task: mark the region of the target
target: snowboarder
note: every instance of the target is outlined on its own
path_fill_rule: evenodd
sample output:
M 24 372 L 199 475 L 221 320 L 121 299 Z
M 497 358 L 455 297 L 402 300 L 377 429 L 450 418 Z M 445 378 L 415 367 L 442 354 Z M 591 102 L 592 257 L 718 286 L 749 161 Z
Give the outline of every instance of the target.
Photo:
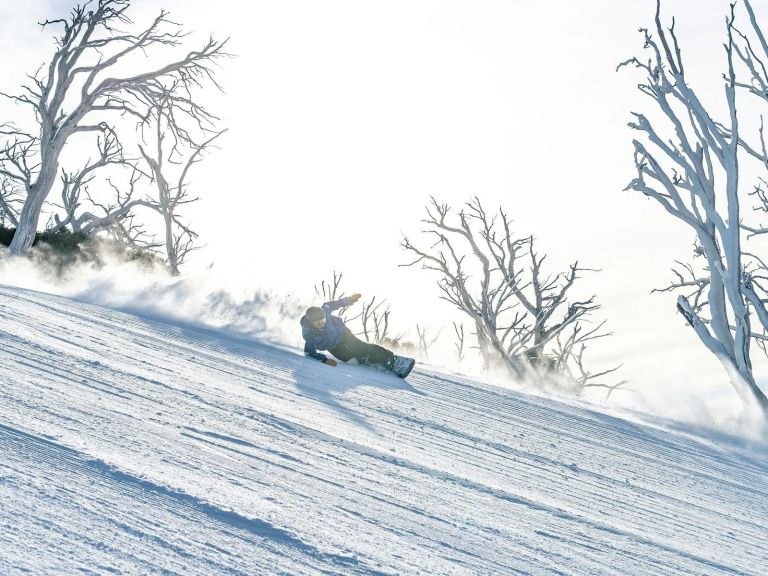
M 352 305 L 359 300 L 361 294 L 354 294 L 348 297 L 325 303 L 320 307 L 309 307 L 300 322 L 305 343 L 304 352 L 306 356 L 319 360 L 331 366 L 337 366 L 337 361 L 317 351 L 326 349 L 336 358 L 344 362 L 356 359 L 360 364 L 380 366 L 389 371 L 395 372 L 399 376 L 403 378 L 409 374 L 415 363 L 412 359 L 397 356 L 383 347 L 360 340 L 346 327 L 342 319 L 331 314 L 332 311 Z

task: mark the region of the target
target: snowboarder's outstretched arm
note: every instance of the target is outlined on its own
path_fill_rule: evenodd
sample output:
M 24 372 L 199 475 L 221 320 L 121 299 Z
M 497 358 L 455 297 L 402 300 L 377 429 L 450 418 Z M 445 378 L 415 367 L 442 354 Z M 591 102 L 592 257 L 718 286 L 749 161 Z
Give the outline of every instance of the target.
M 353 294 L 348 297 L 342 298 L 338 300 L 324 303 L 322 307 L 330 312 L 342 308 L 347 307 L 355 303 L 361 296 L 360 294 Z
M 312 358 L 320 361 L 324 363 L 332 366 L 336 366 L 337 364 L 335 360 L 329 358 L 323 354 L 318 352 L 315 347 L 308 342 L 305 342 L 304 351 L 305 355 Z

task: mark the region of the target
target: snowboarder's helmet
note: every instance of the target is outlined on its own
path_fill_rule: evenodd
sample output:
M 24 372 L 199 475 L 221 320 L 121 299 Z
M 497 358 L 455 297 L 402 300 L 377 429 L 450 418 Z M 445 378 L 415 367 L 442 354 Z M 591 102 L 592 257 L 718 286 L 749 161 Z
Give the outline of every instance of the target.
M 325 319 L 325 313 L 323 309 L 319 307 L 309 307 L 306 312 L 306 317 L 307 321 L 311 323 L 320 321 Z

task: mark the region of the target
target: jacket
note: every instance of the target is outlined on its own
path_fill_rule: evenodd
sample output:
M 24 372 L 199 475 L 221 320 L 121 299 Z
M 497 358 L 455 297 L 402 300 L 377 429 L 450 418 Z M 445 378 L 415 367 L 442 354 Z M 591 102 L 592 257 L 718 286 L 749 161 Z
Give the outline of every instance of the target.
M 321 307 L 325 313 L 325 325 L 319 329 L 311 326 L 304 315 L 301 319 L 302 334 L 305 341 L 304 354 L 309 357 L 325 362 L 328 358 L 323 354 L 319 353 L 318 350 L 331 350 L 340 344 L 344 335 L 348 330 L 341 318 L 331 315 L 332 311 L 349 306 L 354 303 L 350 296 L 336 301 L 326 302 Z

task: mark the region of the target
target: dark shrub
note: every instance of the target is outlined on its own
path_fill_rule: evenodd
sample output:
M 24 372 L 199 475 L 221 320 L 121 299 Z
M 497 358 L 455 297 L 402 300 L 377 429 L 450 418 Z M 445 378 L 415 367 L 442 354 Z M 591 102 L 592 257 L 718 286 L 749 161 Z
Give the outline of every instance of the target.
M 156 255 L 149 251 L 134 249 L 114 241 L 98 236 L 90 237 L 82 233 L 74 233 L 65 228 L 54 233 L 50 232 L 37 233 L 28 257 L 39 265 L 50 267 L 57 276 L 62 276 L 68 269 L 77 264 L 91 264 L 98 268 L 106 265 L 105 256 L 124 262 L 135 261 L 140 263 L 148 269 L 158 267 L 164 267 L 164 263 Z M 0 244 L 9 246 L 16 229 L 0 226 Z

